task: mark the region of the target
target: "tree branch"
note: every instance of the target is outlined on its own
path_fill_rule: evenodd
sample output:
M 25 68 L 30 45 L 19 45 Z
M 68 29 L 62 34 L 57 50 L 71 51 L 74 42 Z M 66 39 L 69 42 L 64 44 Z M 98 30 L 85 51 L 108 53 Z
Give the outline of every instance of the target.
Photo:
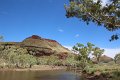
M 96 18 L 92 15 L 89 13 L 86 14 L 88 15 L 98 22 L 106 24 L 112 24 L 114 23 L 103 21 L 102 21 Z M 115 24 L 115 26 L 120 28 L 120 24 Z

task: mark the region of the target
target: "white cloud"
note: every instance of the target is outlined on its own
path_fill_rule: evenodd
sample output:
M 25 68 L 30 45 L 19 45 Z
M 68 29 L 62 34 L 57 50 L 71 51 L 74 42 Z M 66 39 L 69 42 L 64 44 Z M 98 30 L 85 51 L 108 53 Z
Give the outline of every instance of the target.
M 64 32 L 64 30 L 62 29 L 58 29 L 59 32 Z
M 76 34 L 75 37 L 77 38 L 81 35 L 78 34 Z
M 116 54 L 120 53 L 120 48 L 112 48 L 114 49 L 106 48 L 101 48 L 105 50 L 104 54 L 102 55 L 106 55 L 112 58 L 114 58 Z M 72 50 L 72 46 L 63 46 L 69 49 L 70 50 Z
M 63 46 L 69 49 L 70 50 L 72 50 L 72 46 Z

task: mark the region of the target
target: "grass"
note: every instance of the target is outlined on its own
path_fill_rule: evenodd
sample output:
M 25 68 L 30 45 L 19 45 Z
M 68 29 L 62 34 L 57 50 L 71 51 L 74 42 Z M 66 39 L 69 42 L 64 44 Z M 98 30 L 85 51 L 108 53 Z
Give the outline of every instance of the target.
M 94 71 L 107 72 L 120 71 L 120 65 L 116 64 L 114 64 L 110 65 L 106 63 L 107 64 L 99 64 L 95 65 L 91 68 L 89 68 L 94 70 Z

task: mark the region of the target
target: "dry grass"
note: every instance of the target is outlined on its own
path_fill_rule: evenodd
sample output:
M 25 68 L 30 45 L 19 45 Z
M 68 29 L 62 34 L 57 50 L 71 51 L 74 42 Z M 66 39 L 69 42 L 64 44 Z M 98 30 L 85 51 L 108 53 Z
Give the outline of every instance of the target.
M 88 69 L 89 74 L 90 73 L 93 73 L 97 71 L 101 72 L 102 73 L 109 73 L 117 71 L 120 71 L 120 65 L 116 64 L 113 64 L 111 65 L 107 63 L 105 64 L 98 64 L 94 65 Z

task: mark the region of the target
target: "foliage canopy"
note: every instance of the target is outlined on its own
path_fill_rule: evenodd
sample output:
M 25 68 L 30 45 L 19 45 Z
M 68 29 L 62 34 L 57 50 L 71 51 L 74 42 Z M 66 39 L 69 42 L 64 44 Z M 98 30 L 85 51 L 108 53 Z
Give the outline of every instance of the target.
M 81 64 L 80 64 L 82 69 L 84 70 L 86 66 L 87 67 L 91 62 L 90 55 L 93 55 L 96 59 L 97 62 L 99 62 L 99 60 L 102 55 L 104 51 L 104 50 L 97 47 L 95 47 L 95 45 L 89 42 L 86 44 L 88 45 L 84 45 L 80 43 L 78 43 L 73 47 L 73 51 L 78 54 L 76 55 L 79 57 L 75 58 L 81 62 Z
M 120 65 L 120 53 L 119 53 L 115 55 L 114 59 L 115 63 L 119 63 Z
M 70 1 L 70 5 L 69 6 L 65 6 L 66 11 L 66 15 L 68 18 L 71 17 L 76 17 L 85 22 L 88 24 L 91 22 L 93 22 L 100 26 L 103 25 L 104 25 L 105 28 L 110 31 L 114 31 L 120 29 L 120 0 L 110 0 L 109 4 L 107 4 L 104 6 L 103 7 L 102 2 L 101 0 L 97 0 L 97 2 L 96 2 L 93 0 L 68 0 Z M 112 36 L 110 41 L 119 39 L 119 35 L 117 32 L 116 34 Z

